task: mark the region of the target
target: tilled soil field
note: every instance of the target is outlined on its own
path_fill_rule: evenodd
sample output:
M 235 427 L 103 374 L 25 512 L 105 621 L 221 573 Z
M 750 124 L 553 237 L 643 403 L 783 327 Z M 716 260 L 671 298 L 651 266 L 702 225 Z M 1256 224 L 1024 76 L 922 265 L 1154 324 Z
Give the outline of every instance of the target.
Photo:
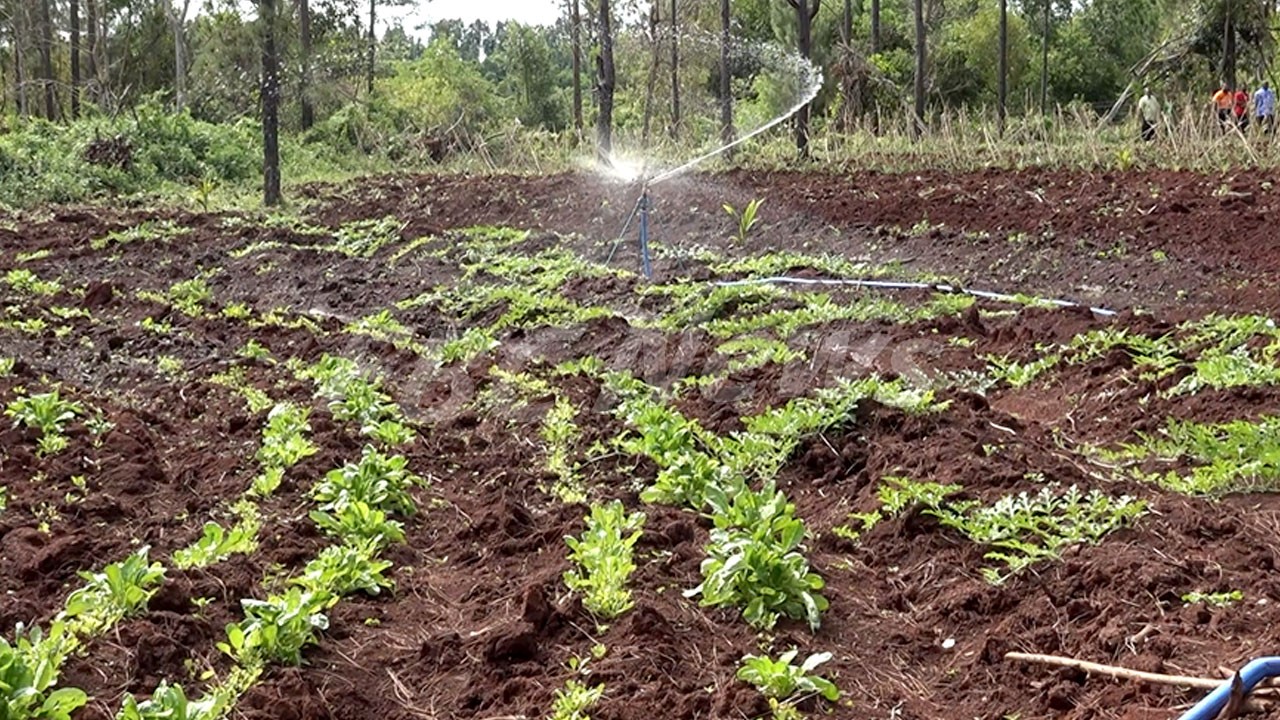
M 308 189 L 293 211 L 270 216 L 62 208 L 0 218 L 0 401 L 14 416 L 0 435 L 0 628 L 50 627 L 64 620 L 94 573 L 143 549 L 164 571 L 140 606 L 77 635 L 55 684 L 88 693 L 76 718 L 116 717 L 127 695 L 146 698 L 162 683 L 184 686 L 187 697 L 228 697 L 232 716 L 252 718 L 548 718 L 569 680 L 605 689 L 588 713 L 595 719 L 770 717 L 767 699 L 735 675 L 744 655 L 831 652 L 819 671 L 842 689 L 841 699 L 791 698 L 805 715 L 850 718 L 1173 718 L 1208 691 L 1009 660 L 1006 652 L 1044 653 L 1156 673 L 1216 679 L 1280 644 L 1280 588 L 1276 566 L 1280 332 L 1266 319 L 1280 307 L 1273 179 L 1162 173 L 809 174 L 736 172 L 681 177 L 654 188 L 655 278 L 640 277 L 633 227 L 606 263 L 640 190 L 582 174 L 541 177 L 398 176 Z M 325 525 L 321 478 L 374 452 L 402 456 L 415 476 L 408 503 L 387 510 L 404 538 L 379 537 L 387 584 L 336 591 L 298 664 L 220 650 L 250 601 L 285 597 L 331 547 L 360 545 Z M 738 602 L 711 605 L 695 594 L 722 521 L 712 505 L 653 499 L 654 482 L 689 480 L 692 460 L 765 495 L 780 491 L 806 529 L 793 554 L 821 579 L 827 606 L 813 628 L 802 614 L 751 625 Z M 582 536 L 590 508 L 616 499 L 645 518 L 627 585 L 635 605 L 614 619 L 589 611 L 563 578 L 572 567 L 565 536 Z M 211 523 L 228 529 L 252 515 L 254 543 L 193 564 L 179 561 Z M 290 407 L 304 414 L 307 451 L 275 466 L 267 430 Z M 352 360 L 358 385 L 381 397 L 377 415 L 350 413 L 355 390 L 332 393 L 319 368 Z M 53 433 L 22 420 L 21 404 L 55 391 L 77 405 Z M 774 277 L 921 281 L 908 289 L 758 282 Z M 742 239 L 722 205 L 741 206 L 762 197 L 761 222 Z M 1003 301 L 937 290 L 942 283 L 1019 295 Z M 1051 309 L 1034 298 L 1067 298 L 1087 307 Z M 274 466 L 281 472 L 273 488 L 257 483 Z M 1246 710 L 1268 717 L 1265 698 Z

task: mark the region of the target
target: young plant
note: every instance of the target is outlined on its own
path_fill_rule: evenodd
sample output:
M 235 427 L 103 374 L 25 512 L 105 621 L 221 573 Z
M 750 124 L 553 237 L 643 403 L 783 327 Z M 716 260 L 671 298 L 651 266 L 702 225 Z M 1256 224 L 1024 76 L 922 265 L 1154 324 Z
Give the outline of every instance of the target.
M 838 687 L 828 679 L 812 674 L 815 669 L 831 659 L 831 653 L 825 652 L 811 655 L 799 666 L 792 664 L 799 653 L 795 648 L 773 660 L 766 656 L 746 655 L 736 675 L 739 680 L 753 684 L 765 697 L 784 700 L 798 694 L 807 695 L 819 695 L 832 702 L 838 701 L 840 694 Z
M 607 505 L 593 505 L 589 516 L 585 518 L 587 527 L 581 538 L 566 537 L 565 541 L 571 551 L 569 560 L 578 567 L 564 573 L 564 580 L 569 589 L 584 593 L 583 604 L 591 612 L 603 618 L 612 619 L 629 610 L 634 604 L 625 583 L 635 567 L 632 559 L 633 547 L 641 535 L 645 517 L 644 513 L 627 514 L 621 502 L 616 499 Z
M 60 623 L 55 622 L 46 636 L 38 627 L 27 631 L 20 623 L 16 629 L 14 645 L 0 637 L 0 716 L 8 720 L 70 720 L 71 714 L 87 703 L 88 695 L 78 688 L 54 688 L 57 683 L 59 668 L 74 643 Z
M 586 712 L 603 697 L 605 685 L 601 684 L 591 687 L 571 678 L 566 683 L 565 688 L 556 690 L 550 720 L 591 720 Z
M 337 601 L 337 597 L 329 592 L 313 592 L 294 586 L 284 594 L 271 597 L 266 601 L 243 599 L 241 603 L 246 620 L 226 626 L 227 640 L 217 644 L 218 649 L 232 657 L 243 667 L 274 663 L 297 666 L 302 664 L 301 650 L 306 646 L 319 642 L 318 633 L 328 628 L 328 620 L 324 612 Z
M 336 511 L 347 505 L 359 502 L 380 510 L 411 515 L 416 512 L 416 504 L 408 492 L 409 487 L 422 481 L 407 469 L 407 459 L 402 456 L 385 456 L 370 446 L 365 446 L 359 463 L 351 464 L 329 471 L 311 492 L 312 498 L 318 502 L 320 511 Z
M 404 538 L 403 524 L 388 518 L 384 511 L 371 507 L 361 500 L 344 504 L 332 511 L 316 510 L 310 511 L 309 516 L 324 532 L 338 537 L 347 542 L 370 540 L 380 545 L 403 542 Z
M 126 693 L 121 708 L 115 720 L 218 720 L 224 716 L 228 708 L 222 698 L 215 694 L 198 701 L 189 700 L 181 685 L 170 685 L 165 681 L 161 681 L 149 699 L 140 703 L 132 693 Z
M 1244 597 L 1243 592 L 1239 590 L 1227 591 L 1229 592 L 1206 593 L 1195 591 L 1182 595 L 1181 600 L 1188 605 L 1203 603 L 1211 608 L 1219 609 L 1227 607 L 1243 601 Z
M 214 522 L 204 524 L 202 536 L 189 547 L 180 549 L 173 553 L 173 562 L 176 567 L 183 570 L 195 567 L 205 567 L 225 560 L 235 554 L 249 554 L 258 548 L 257 535 L 261 525 L 255 510 L 251 515 L 247 514 L 229 531 Z
M 148 562 L 149 548 L 145 546 L 122 561 L 108 565 L 100 572 L 79 572 L 79 576 L 88 582 L 68 597 L 63 611 L 57 616 L 58 620 L 66 623 L 68 633 L 78 637 L 95 636 L 114 626 L 120 620 L 144 609 L 147 602 L 157 591 L 165 576 L 165 568 L 158 562 Z
M 752 199 L 740 212 L 728 203 L 723 206 L 724 210 L 737 222 L 737 232 L 733 240 L 739 244 L 744 244 L 749 233 L 759 221 L 758 213 L 764 199 Z
M 730 493 L 717 486 L 708 487 L 707 500 L 715 527 L 711 533 L 711 543 L 701 567 L 703 583 L 684 593 L 686 597 L 702 596 L 700 603 L 705 606 L 733 605 L 742 608 L 744 619 L 756 628 L 772 629 L 780 617 L 805 620 L 815 632 L 821 623 L 821 613 L 827 609 L 828 601 L 818 591 L 825 587 L 822 578 L 811 571 L 807 560 L 799 551 L 806 532 L 802 521 L 794 517 L 794 506 L 768 481 L 759 492 L 737 487 Z
M 21 424 L 29 428 L 38 429 L 42 434 L 41 449 L 46 455 L 66 447 L 66 440 L 62 435 L 66 425 L 84 413 L 82 406 L 74 402 L 62 399 L 56 389 L 51 392 L 21 397 L 9 403 L 5 410 L 5 414 L 13 418 L 16 425 Z
M 373 596 L 379 595 L 383 589 L 392 589 L 396 583 L 383 574 L 392 566 L 391 562 L 375 559 L 381 547 L 375 540 L 357 539 L 349 543 L 328 547 L 306 565 L 302 575 L 290 581 L 311 593 L 328 592 L 340 596 L 356 592 L 363 592 Z

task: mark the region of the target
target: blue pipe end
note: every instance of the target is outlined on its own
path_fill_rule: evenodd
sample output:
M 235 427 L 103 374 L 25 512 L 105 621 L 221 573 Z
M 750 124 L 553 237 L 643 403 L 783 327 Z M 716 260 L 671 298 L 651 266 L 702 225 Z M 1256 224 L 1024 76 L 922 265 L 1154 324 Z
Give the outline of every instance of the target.
M 1233 680 L 1228 680 L 1191 709 L 1181 716 L 1179 720 L 1214 720 L 1230 700 Z M 1267 679 L 1280 676 L 1280 657 L 1273 656 L 1254 659 L 1239 671 L 1243 687 L 1243 691 L 1247 696 L 1258 684 Z

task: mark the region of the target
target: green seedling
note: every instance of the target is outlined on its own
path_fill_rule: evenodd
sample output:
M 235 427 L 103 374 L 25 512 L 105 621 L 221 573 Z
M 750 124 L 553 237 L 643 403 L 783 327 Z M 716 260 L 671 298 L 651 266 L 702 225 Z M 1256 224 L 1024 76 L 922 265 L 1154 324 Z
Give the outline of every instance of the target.
M 577 567 L 564 573 L 564 581 L 571 590 L 583 593 L 583 604 L 589 611 L 602 618 L 612 619 L 629 610 L 634 604 L 625 584 L 635 567 L 632 559 L 633 547 L 641 535 L 645 517 L 644 513 L 627 514 L 621 502 L 615 500 L 607 505 L 594 505 L 585 520 L 587 527 L 581 538 L 566 537 L 565 541 L 571 551 L 568 559 Z
M 1211 608 L 1219 609 L 1227 607 L 1243 601 L 1244 597 L 1243 592 L 1239 590 L 1226 591 L 1228 592 L 1204 593 L 1196 591 L 1182 595 L 1181 599 L 1186 605 L 1204 604 Z
M 573 678 L 566 682 L 565 688 L 556 690 L 550 720 L 591 720 L 586 712 L 604 696 L 605 684 L 599 684 L 593 687 L 589 687 Z
M 737 679 L 753 684 L 765 697 L 782 700 L 798 695 L 818 695 L 832 702 L 839 700 L 840 692 L 837 686 L 829 680 L 813 674 L 814 670 L 831 659 L 831 653 L 819 653 L 811 655 L 800 665 L 792 664 L 799 652 L 794 649 L 782 654 L 776 661 L 766 656 L 746 655 L 737 673 Z
M 763 199 L 753 199 L 740 211 L 727 203 L 722 208 L 737 222 L 737 229 L 734 241 L 739 244 L 744 244 L 750 231 L 754 228 L 759 221 L 758 212 L 763 203 Z

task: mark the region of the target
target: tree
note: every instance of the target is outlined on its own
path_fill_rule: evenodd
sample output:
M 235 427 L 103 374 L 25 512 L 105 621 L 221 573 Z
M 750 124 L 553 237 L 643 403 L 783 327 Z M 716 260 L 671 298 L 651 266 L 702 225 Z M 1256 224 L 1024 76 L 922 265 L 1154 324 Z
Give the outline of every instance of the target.
M 70 67 L 71 79 L 70 100 L 71 116 L 74 118 L 79 116 L 80 108 L 80 31 L 79 0 L 70 0 L 69 7 L 70 41 Z
M 722 141 L 726 144 L 732 143 L 734 139 L 733 116 L 733 101 L 731 87 L 731 72 L 730 61 L 732 45 L 732 32 L 731 23 L 730 0 L 720 0 L 721 37 L 720 76 L 720 94 L 721 128 Z
M 613 34 L 611 24 L 610 0 L 598 0 L 598 26 L 600 50 L 596 58 L 597 72 L 597 91 L 599 110 L 597 117 L 597 138 L 599 159 L 608 163 L 612 150 L 612 129 L 616 76 L 613 47 Z
M 264 160 L 263 164 L 264 184 L 264 205 L 275 206 L 281 202 L 281 182 L 279 148 L 279 116 L 280 88 L 278 67 L 279 59 L 276 43 L 276 0 L 259 0 L 259 19 L 262 29 L 262 71 L 261 90 Z
M 812 58 L 812 35 L 813 21 L 820 9 L 821 0 L 786 0 L 796 11 L 799 48 L 801 56 L 807 61 Z M 798 112 L 796 118 L 796 138 L 797 148 L 801 156 L 807 158 L 809 154 L 809 130 L 811 107 L 807 102 Z M 812 1 L 812 6 L 808 5 Z
M 173 0 L 164 0 L 163 6 L 166 18 L 170 25 L 173 37 L 174 55 L 174 90 L 175 108 L 180 111 L 186 107 L 186 78 L 187 74 L 184 29 L 190 0 L 182 0 L 181 13 Z
M 57 113 L 55 90 L 55 79 L 52 62 L 53 36 L 51 9 L 51 0 L 41 0 L 41 40 L 40 45 L 41 79 L 45 103 L 45 117 L 51 120 L 56 119 Z
M 98 67 L 97 54 L 99 50 L 98 43 L 98 7 L 97 0 L 85 0 L 86 16 L 85 20 L 87 45 L 85 49 L 87 62 L 86 73 L 89 98 L 93 101 L 97 102 L 98 82 Z
M 925 125 L 925 100 L 927 61 L 926 38 L 926 27 L 923 0 L 914 0 L 915 44 L 914 95 L 914 109 L 913 136 L 918 136 L 923 132 Z
M 366 80 L 366 84 L 367 92 L 372 94 L 374 86 L 377 41 L 375 24 L 376 22 L 376 0 L 369 0 L 369 21 L 367 41 Z
M 670 10 L 671 14 L 671 73 L 672 95 L 672 116 L 670 130 L 670 134 L 673 139 L 677 138 L 681 119 L 679 72 L 679 22 L 677 0 L 671 0 Z
M 314 105 L 312 99 L 312 41 L 311 14 L 309 0 L 298 0 L 300 65 L 299 81 L 300 125 L 303 130 L 309 129 L 314 125 L 315 119 Z
M 853 13 L 853 7 L 852 0 L 844 0 L 840 37 L 842 42 L 846 45 L 852 45 Z
M 570 14 L 570 28 L 572 61 L 573 103 L 574 124 L 578 137 L 581 138 L 584 129 L 581 72 L 582 45 L 581 40 L 581 21 L 579 0 L 569 0 Z
M 871 54 L 878 54 L 881 50 L 881 0 L 872 0 L 871 5 Z
M 1008 0 L 1000 0 L 999 14 L 998 67 L 998 134 L 1003 137 L 1005 130 L 1007 110 L 1008 86 Z

